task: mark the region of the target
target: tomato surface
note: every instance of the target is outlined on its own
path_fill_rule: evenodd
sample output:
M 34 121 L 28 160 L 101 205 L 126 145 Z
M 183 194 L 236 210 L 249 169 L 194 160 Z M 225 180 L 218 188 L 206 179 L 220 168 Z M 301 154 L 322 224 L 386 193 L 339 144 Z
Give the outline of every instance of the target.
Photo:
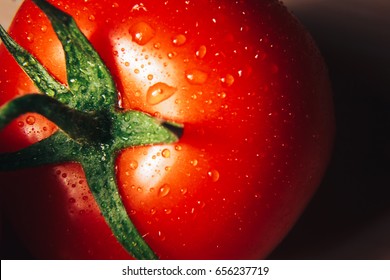
M 294 17 L 278 1 L 150 1 L 117 0 L 113 1 L 49 0 L 55 5 L 72 16 L 108 67 L 117 85 L 120 107 L 145 112 L 155 117 L 183 124 L 183 133 L 178 143 L 127 148 L 118 155 L 116 165 L 118 188 L 129 216 L 147 243 L 161 259 L 242 259 L 265 258 L 287 233 L 299 216 L 320 182 L 330 155 L 333 135 L 333 117 L 331 91 L 325 65 L 312 39 Z M 114 259 L 131 258 L 113 236 L 90 192 L 81 166 L 75 162 L 1 173 L 2 209 L 28 248 L 36 258 L 53 259 Z M 9 30 L 10 36 L 36 57 L 59 81 L 66 84 L 64 52 L 46 16 L 29 0 L 23 3 Z M 17 118 L 0 133 L 0 152 L 17 150 L 50 136 L 58 127 L 40 115 L 29 113 Z M 18 96 L 39 91 L 4 47 L 0 45 L 0 105 Z

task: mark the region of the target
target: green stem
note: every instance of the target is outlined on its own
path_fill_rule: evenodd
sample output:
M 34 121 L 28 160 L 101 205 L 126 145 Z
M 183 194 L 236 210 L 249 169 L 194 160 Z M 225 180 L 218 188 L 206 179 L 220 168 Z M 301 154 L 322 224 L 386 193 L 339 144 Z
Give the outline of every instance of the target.
M 104 121 L 95 114 L 82 112 L 72 109 L 58 101 L 48 96 L 39 94 L 30 94 L 12 100 L 0 108 L 0 129 L 2 128 L 11 121 L 21 115 L 27 113 L 37 113 L 46 117 L 57 125 L 73 139 L 78 142 L 93 142 L 102 139 L 102 135 L 107 135 L 109 132 L 109 128 L 107 129 L 108 124 L 102 125 Z

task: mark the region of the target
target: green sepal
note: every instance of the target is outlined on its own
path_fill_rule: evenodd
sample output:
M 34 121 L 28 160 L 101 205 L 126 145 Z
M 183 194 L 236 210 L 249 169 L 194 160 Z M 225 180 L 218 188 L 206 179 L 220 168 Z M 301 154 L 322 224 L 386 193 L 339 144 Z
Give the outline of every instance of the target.
M 32 112 L 42 115 L 54 123 L 69 135 L 69 137 L 78 142 L 92 142 L 102 140 L 102 136 L 111 133 L 109 132 L 110 126 L 109 121 L 101 117 L 96 113 L 83 112 L 68 107 L 52 97 L 40 94 L 28 94 L 12 100 L 7 103 L 0 108 L 0 129 L 1 129 L 12 120 L 25 113 Z M 107 125 L 102 123 L 106 121 Z M 84 128 L 88 126 L 88 130 Z
M 58 131 L 51 136 L 27 147 L 19 151 L 0 154 L 0 171 L 7 171 L 40 166 L 50 164 L 57 164 L 75 161 L 80 161 L 79 156 L 81 153 L 82 147 L 76 142 L 69 138 L 70 137 L 61 131 Z
M 157 257 L 146 243 L 129 218 L 129 215 L 124 208 L 122 200 L 117 187 L 114 165 L 115 158 L 103 151 L 94 151 L 94 157 L 87 157 L 81 162 L 91 191 L 99 205 L 102 213 L 109 225 L 116 225 L 110 228 L 118 241 L 137 259 L 157 259 Z
M 168 128 L 164 127 L 165 122 L 163 122 L 150 116 L 138 111 L 126 111 L 114 115 L 115 120 L 113 124 L 114 143 L 114 147 L 117 151 L 128 147 L 139 146 L 162 143 L 175 143 L 179 138 Z
M 89 110 L 97 108 L 115 107 L 117 99 L 117 92 L 116 87 L 109 71 L 100 57 L 88 40 L 80 30 L 73 18 L 69 15 L 56 8 L 44 0 L 33 0 L 33 2 L 43 10 L 50 21 L 64 49 L 66 62 L 67 78 L 70 89 L 75 95 L 70 105 L 73 108 L 84 110 Z
M 0 37 L 4 44 L 4 45 L 12 55 L 16 61 L 21 67 L 24 71 L 31 79 L 41 92 L 47 95 L 55 98 L 59 100 L 64 103 L 68 103 L 67 102 L 71 96 L 70 90 L 53 78 L 43 65 L 32 55 L 14 41 L 7 33 L 0 24 Z

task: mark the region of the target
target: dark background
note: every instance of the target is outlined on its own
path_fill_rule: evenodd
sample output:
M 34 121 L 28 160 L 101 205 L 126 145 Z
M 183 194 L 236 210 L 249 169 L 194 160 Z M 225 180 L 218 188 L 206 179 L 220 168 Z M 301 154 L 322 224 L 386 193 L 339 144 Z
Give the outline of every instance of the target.
M 367 1 L 357 0 L 329 1 L 311 0 L 286 0 L 285 3 L 310 31 L 315 39 L 327 63 L 333 86 L 337 130 L 333 157 L 323 182 L 304 214 L 282 244 L 270 255 L 270 259 L 390 259 L 390 101 L 390 0 L 375 0 Z
M 390 259 L 390 78 L 390 1 L 386 0 L 330 0 L 326 1 L 316 0 L 285 0 L 284 2 L 312 33 L 327 63 L 333 86 L 337 131 L 333 156 L 322 184 L 301 218 L 287 237 L 269 257 L 271 259 Z M 21 247 L 5 221 L 3 221 L 1 244 L 1 259 L 31 258 L 29 254 Z

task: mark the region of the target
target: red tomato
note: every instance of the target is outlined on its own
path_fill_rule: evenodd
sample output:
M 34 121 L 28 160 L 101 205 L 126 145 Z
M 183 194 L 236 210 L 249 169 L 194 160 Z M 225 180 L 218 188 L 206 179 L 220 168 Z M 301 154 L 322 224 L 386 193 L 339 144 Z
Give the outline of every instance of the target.
M 240 259 L 263 258 L 278 244 L 291 228 L 319 184 L 329 158 L 333 135 L 333 118 L 331 92 L 326 67 L 312 39 L 294 17 L 278 2 L 269 0 L 253 1 L 186 1 L 118 0 L 114 1 L 50 0 L 55 5 L 72 16 L 110 69 L 119 90 L 121 106 L 127 109 L 139 110 L 160 118 L 184 124 L 184 134 L 177 143 L 128 148 L 118 156 L 116 169 L 119 190 L 131 219 L 154 252 L 162 259 Z M 1 173 L 3 208 L 22 240 L 35 257 L 49 259 L 118 259 L 130 257 L 113 236 L 91 195 L 81 166 L 75 162 Z M 11 36 L 38 59 L 61 82 L 66 83 L 64 52 L 46 16 L 31 1 L 25 1 L 19 11 L 9 31 Z M 57 129 L 55 125 L 37 114 L 26 114 L 14 121 L 1 132 L 0 144 L 1 152 L 18 150 L 51 135 Z M 37 92 L 36 88 L 2 45 L 0 51 L 0 104 L 27 93 Z M 156 96 L 152 92 L 162 90 L 164 94 Z

